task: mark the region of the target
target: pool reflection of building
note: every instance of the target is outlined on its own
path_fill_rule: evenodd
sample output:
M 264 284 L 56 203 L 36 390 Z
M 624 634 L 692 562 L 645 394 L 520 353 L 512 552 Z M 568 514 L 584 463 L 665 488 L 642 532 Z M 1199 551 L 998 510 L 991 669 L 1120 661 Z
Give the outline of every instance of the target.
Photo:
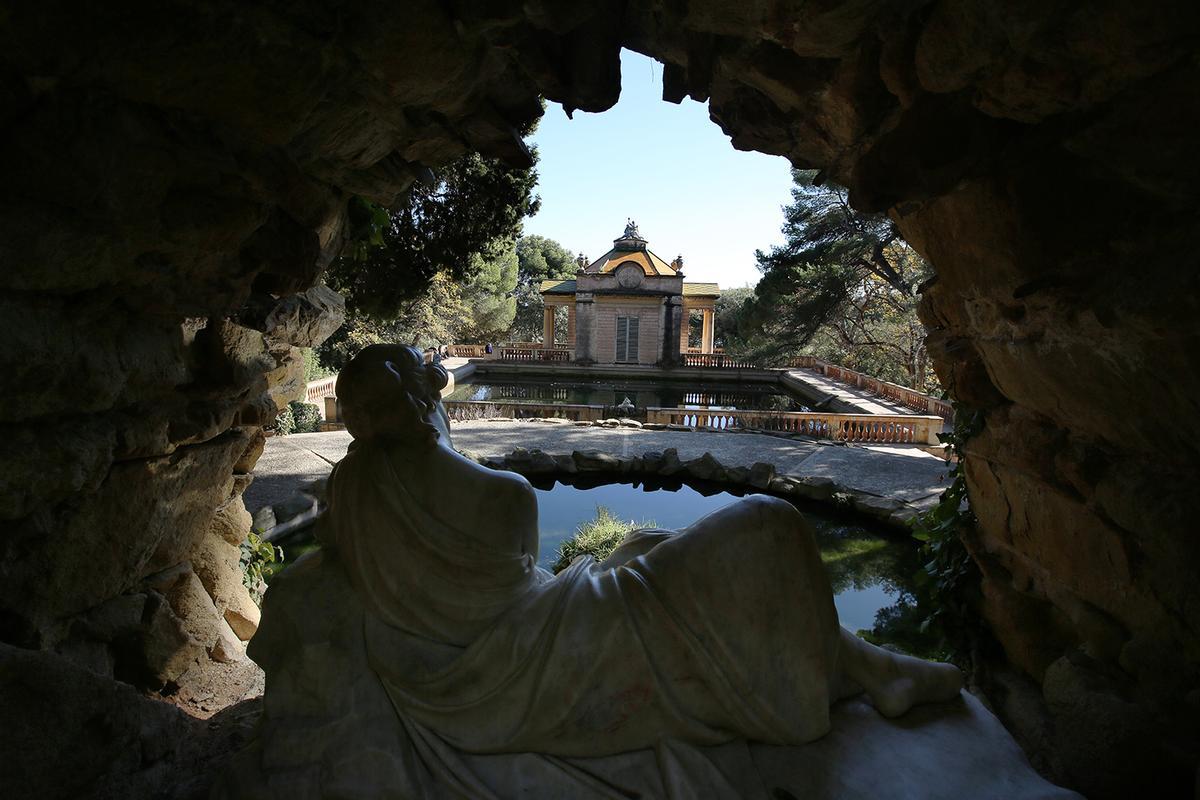
M 802 402 L 776 384 L 742 384 L 735 388 L 696 386 L 695 382 L 637 381 L 583 381 L 565 384 L 531 378 L 521 382 L 490 379 L 464 382 L 446 399 L 453 400 L 578 404 L 614 407 L 627 397 L 637 409 L 649 408 L 746 409 L 792 411 L 808 410 Z
M 679 362 L 680 353 L 688 350 L 689 319 L 693 311 L 702 314 L 702 329 L 699 353 L 713 353 L 715 302 L 720 293 L 717 283 L 685 283 L 681 255 L 669 264 L 648 249 L 648 241 L 640 236 L 636 224 L 630 221 L 609 252 L 589 264 L 581 255 L 575 280 L 544 280 L 539 289 L 545 305 L 543 347 L 555 347 L 555 313 L 558 308 L 566 308 L 567 324 L 566 348 L 574 351 L 577 364 L 606 364 L 615 363 L 672 365 Z

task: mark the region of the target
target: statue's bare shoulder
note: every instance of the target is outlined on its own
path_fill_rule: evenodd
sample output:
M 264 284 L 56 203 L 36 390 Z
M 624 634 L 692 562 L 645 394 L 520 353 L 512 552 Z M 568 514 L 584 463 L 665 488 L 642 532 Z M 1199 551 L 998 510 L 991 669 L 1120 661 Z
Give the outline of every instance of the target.
M 433 457 L 435 478 L 440 484 L 450 487 L 447 502 L 453 502 L 459 514 L 468 513 L 474 517 L 471 527 L 475 530 L 488 532 L 488 537 L 497 536 L 507 539 L 515 534 L 523 542 L 532 530 L 536 542 L 537 518 L 537 502 L 536 493 L 527 479 L 516 473 L 491 469 L 475 462 L 448 448 L 437 448 Z

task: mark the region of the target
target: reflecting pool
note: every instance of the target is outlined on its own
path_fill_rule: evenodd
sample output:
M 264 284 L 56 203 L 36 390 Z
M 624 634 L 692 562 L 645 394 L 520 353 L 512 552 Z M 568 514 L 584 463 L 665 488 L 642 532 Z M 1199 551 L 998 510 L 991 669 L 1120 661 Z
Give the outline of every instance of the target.
M 635 379 L 563 380 L 549 380 L 537 377 L 523 378 L 505 375 L 488 378 L 470 379 L 456 385 L 454 391 L 443 399 L 453 401 L 523 402 L 617 406 L 626 398 L 638 408 L 650 407 L 743 410 L 807 411 L 811 410 L 779 384 L 766 382 L 708 384 L 696 381 L 676 381 Z
M 912 602 L 912 577 L 921 564 L 914 541 L 879 534 L 838 518 L 801 507 L 800 511 L 813 526 L 824 563 L 829 572 L 841 623 L 851 631 L 873 629 L 882 611 L 887 618 Z M 552 487 L 538 489 L 540 541 L 539 564 L 549 570 L 563 541 L 571 537 L 579 526 L 595 516 L 598 505 L 606 508 L 617 518 L 668 529 L 682 528 L 704 515 L 738 499 L 730 492 L 703 493 L 686 484 L 670 489 L 619 483 L 583 488 L 556 482 Z
M 944 658 L 935 634 L 921 629 L 930 609 L 919 604 L 914 589 L 914 578 L 921 567 L 920 553 L 915 540 L 866 528 L 855 520 L 826 507 L 798 503 L 798 510 L 812 524 L 824 565 L 828 571 L 841 624 L 879 644 L 888 644 L 922 657 Z M 700 484 L 693 486 L 676 481 L 666 485 L 622 483 L 576 485 L 535 481 L 539 511 L 539 565 L 550 570 L 564 541 L 574 535 L 580 525 L 595 518 L 598 506 L 606 507 L 613 516 L 649 526 L 671 529 L 683 528 L 708 513 L 738 499 L 738 495 Z M 268 575 L 294 562 L 302 554 L 317 548 L 311 525 L 280 542 L 284 559 L 266 569 Z

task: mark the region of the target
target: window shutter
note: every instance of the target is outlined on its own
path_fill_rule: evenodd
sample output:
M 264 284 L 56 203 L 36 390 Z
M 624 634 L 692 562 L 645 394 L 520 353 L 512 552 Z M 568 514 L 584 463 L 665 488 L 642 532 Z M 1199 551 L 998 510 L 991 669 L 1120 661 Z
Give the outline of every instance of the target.
M 639 329 L 640 319 L 637 317 L 627 317 L 628 326 L 627 347 L 626 360 L 632 362 L 639 362 Z
M 615 360 L 621 362 L 627 360 L 628 331 L 629 317 L 618 316 L 616 319 L 616 333 Z

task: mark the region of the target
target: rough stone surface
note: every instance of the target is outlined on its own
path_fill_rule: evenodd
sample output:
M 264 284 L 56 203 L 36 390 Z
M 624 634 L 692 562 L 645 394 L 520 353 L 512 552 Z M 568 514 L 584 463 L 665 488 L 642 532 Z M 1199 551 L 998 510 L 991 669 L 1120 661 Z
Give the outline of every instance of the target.
M 1077 4 L 907 3 L 648 2 L 435 4 L 251 5 L 221 1 L 160 11 L 113 4 L 16 4 L 0 22 L 4 108 L 0 367 L 7 384 L 0 402 L 0 641 L 50 649 L 66 639 L 73 618 L 131 588 L 141 575 L 182 559 L 224 497 L 228 475 L 255 460 L 222 448 L 234 424 L 260 425 L 302 388 L 298 351 L 332 323 L 338 303 L 313 287 L 344 241 L 347 198 L 392 202 L 428 170 L 472 149 L 522 164 L 528 159 L 514 129 L 540 113 L 539 94 L 577 110 L 604 111 L 619 98 L 622 46 L 663 61 L 664 98 L 702 100 L 736 147 L 780 155 L 849 186 L 856 207 L 885 210 L 938 271 L 921 306 L 938 375 L 957 399 L 986 412 L 985 433 L 968 447 L 968 481 L 982 532 L 971 550 L 986 572 L 987 613 L 1003 648 L 995 667 L 1017 666 L 1040 687 L 1051 664 L 1066 656 L 1076 667 L 1041 705 L 1050 715 L 1058 774 L 1097 798 L 1135 795 L 1151 773 L 1164 791 L 1192 791 L 1199 747 L 1189 694 L 1200 680 L 1200 542 L 1191 534 L 1200 424 L 1196 408 L 1200 313 L 1193 254 L 1199 168 L 1193 141 L 1200 117 L 1195 47 L 1200 7 L 1187 0 Z M 1107 719 L 1095 691 L 1129 704 L 1138 720 L 1155 722 L 1146 747 L 1082 733 Z M 1027 607 L 1044 610 L 1022 627 L 1005 623 Z M 999 708 L 1012 725 L 1038 716 Z
M 165 800 L 197 800 L 204 797 L 216 771 L 251 737 L 258 707 L 232 708 L 207 723 L 192 718 L 173 706 L 141 696 L 131 686 L 78 667 L 47 652 L 20 649 L 0 644 L 0 707 L 4 708 L 5 724 L 0 727 L 0 752 L 5 753 L 5 768 L 0 783 L 4 796 L 64 800 L 86 797 L 101 800 L 153 797 Z
M 721 462 L 710 453 L 706 452 L 699 458 L 684 463 L 682 467 L 684 473 L 696 479 L 720 482 L 726 480 L 727 473 Z
M 241 492 L 237 493 L 223 504 L 217 508 L 210 525 L 210 535 L 220 539 L 229 544 L 236 546 L 245 540 L 254 523 L 253 519 L 245 507 Z
M 260 612 L 245 586 L 239 561 L 241 552 L 239 547 L 211 533 L 200 541 L 190 554 L 190 563 L 219 615 L 225 620 L 240 640 L 247 641 L 253 636 L 259 622 Z
M 775 467 L 771 464 L 760 462 L 756 462 L 751 467 L 746 481 L 756 488 L 763 489 L 768 489 L 775 475 Z
M 167 598 L 157 592 L 149 593 L 142 629 L 135 642 L 134 652 L 124 656 L 125 665 L 117 664 L 116 671 L 118 676 L 147 688 L 159 688 L 173 681 L 206 658 L 206 642 L 193 636 L 188 629 L 199 630 L 205 635 L 204 626 L 214 618 L 203 616 L 207 606 L 202 602 L 196 604 L 200 615 L 196 620 L 181 621 Z M 180 608 L 188 607 L 177 598 Z
M 611 472 L 619 470 L 619 462 L 616 457 L 608 453 L 597 451 L 588 451 L 584 452 L 576 451 L 572 454 L 578 472 Z

